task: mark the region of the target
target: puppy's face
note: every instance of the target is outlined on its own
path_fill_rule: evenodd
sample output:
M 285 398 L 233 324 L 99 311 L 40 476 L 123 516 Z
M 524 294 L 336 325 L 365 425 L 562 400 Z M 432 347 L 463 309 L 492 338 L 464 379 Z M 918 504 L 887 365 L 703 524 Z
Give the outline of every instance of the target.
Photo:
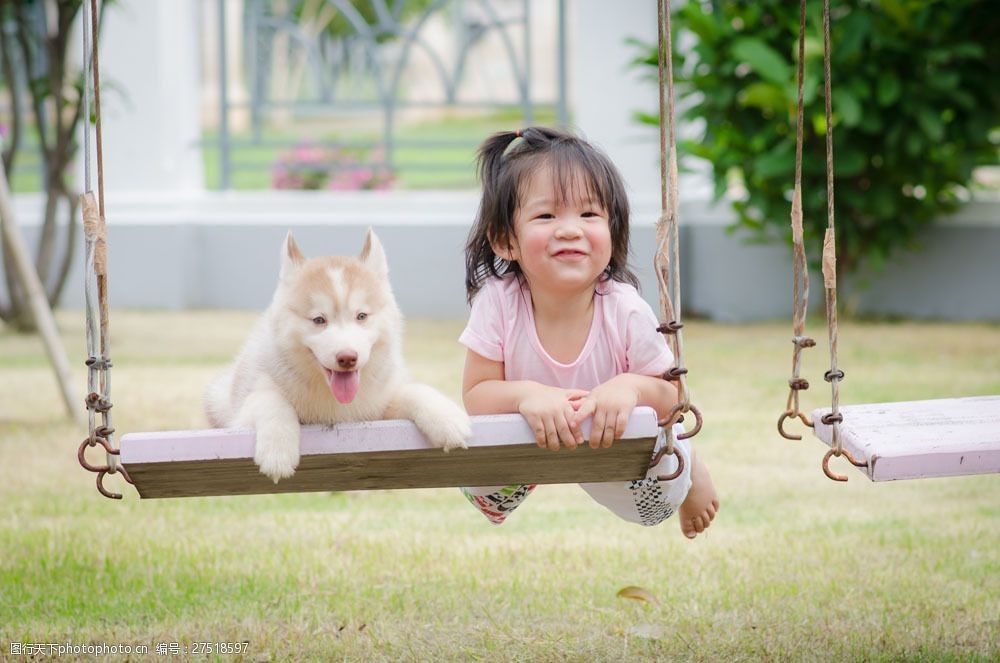
M 370 231 L 365 247 L 358 257 L 325 257 L 306 259 L 299 251 L 291 235 L 285 240 L 281 276 L 274 304 L 280 312 L 278 319 L 279 339 L 286 347 L 314 361 L 316 370 L 321 372 L 335 398 L 342 403 L 350 403 L 356 396 L 360 383 L 360 374 L 371 359 L 372 351 L 395 325 L 398 314 L 387 279 L 387 268 L 384 253 L 376 237 Z

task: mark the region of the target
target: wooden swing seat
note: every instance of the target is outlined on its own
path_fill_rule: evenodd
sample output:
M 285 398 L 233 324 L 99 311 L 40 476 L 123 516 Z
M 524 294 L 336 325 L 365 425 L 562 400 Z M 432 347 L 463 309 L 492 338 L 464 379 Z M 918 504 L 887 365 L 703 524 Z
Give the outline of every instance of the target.
M 843 448 L 859 461 L 867 462 L 867 468 L 862 468 L 872 481 L 882 481 L 995 473 L 1000 472 L 1000 396 L 975 397 L 846 406 L 839 408 L 844 417 L 840 427 Z M 828 445 L 832 444 L 832 428 L 820 420 L 830 409 L 816 409 L 812 414 L 815 435 Z
M 219 429 L 125 434 L 121 439 L 120 458 L 141 498 L 238 495 L 323 491 L 441 487 L 547 483 L 571 483 L 632 480 L 645 476 L 659 430 L 654 409 L 640 406 L 633 411 L 623 438 L 609 448 L 549 451 L 536 446 L 532 431 L 520 415 L 473 416 L 473 437 L 468 448 L 444 452 L 431 446 L 410 420 L 392 420 L 342 424 L 331 427 L 303 427 L 300 447 L 301 459 L 294 476 L 276 483 L 260 473 L 253 461 L 255 441 L 252 429 Z M 589 435 L 589 424 L 584 422 L 584 435 Z

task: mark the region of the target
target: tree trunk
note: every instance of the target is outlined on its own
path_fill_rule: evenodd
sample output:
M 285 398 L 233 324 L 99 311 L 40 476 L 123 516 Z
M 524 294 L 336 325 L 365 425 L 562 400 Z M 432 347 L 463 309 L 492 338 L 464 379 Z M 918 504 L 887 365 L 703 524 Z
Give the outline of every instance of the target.
M 68 219 L 66 229 L 66 247 L 55 283 L 50 290 L 49 297 L 50 306 L 54 309 L 61 298 L 66 285 L 75 252 L 72 248 L 76 246 L 78 235 L 77 213 L 79 208 L 78 195 L 66 193 L 65 196 L 69 205 Z
M 26 311 L 27 305 L 21 285 L 14 266 L 14 257 L 11 249 L 0 236 L 0 244 L 3 248 L 5 281 L 7 286 L 8 305 L 0 310 L 0 319 L 17 329 L 18 327 L 16 322 L 20 312 Z M 6 221 L 0 218 L 0 229 Z
M 75 136 L 81 120 L 89 121 L 89 111 L 83 108 L 78 74 L 68 68 L 67 54 L 72 30 L 80 6 L 62 3 L 56 5 L 56 21 L 50 21 L 47 13 L 52 7 L 44 3 L 11 3 L 0 0 L 0 22 L 15 23 L 15 31 L 0 31 L 0 65 L 6 85 L 6 105 L 12 113 L 11 125 L 15 130 L 3 154 L 3 164 L 8 172 L 13 171 L 23 127 L 30 126 L 24 115 L 27 100 L 44 163 L 45 180 L 43 184 L 46 200 L 36 252 L 36 269 L 51 307 L 56 306 L 66 286 L 78 238 L 77 199 L 68 191 L 65 176 L 78 151 Z M 33 332 L 36 328 L 24 287 L 14 268 L 10 248 L 0 239 L 4 260 L 4 274 L 9 301 L 5 307 L 0 302 L 0 319 L 18 331 Z M 64 232 L 59 223 L 62 199 L 67 199 L 68 216 Z M 105 9 L 106 2 L 101 5 L 101 15 Z

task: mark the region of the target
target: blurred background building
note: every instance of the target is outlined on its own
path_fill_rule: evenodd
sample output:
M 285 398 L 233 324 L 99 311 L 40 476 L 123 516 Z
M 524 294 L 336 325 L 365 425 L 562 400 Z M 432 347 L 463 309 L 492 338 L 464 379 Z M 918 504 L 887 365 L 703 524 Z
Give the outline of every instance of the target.
M 648 72 L 633 63 L 656 38 L 656 6 L 650 0 L 385 0 L 122 0 L 108 7 L 101 45 L 105 166 L 112 263 L 112 300 L 115 306 L 153 308 L 261 308 L 268 302 L 276 279 L 280 241 L 291 228 L 307 255 L 356 253 L 368 226 L 374 227 L 386 246 L 396 293 L 406 315 L 462 317 L 466 312 L 462 247 L 477 205 L 473 152 L 488 133 L 538 124 L 569 126 L 610 153 L 630 186 L 633 205 L 633 260 L 651 303 L 657 296 L 652 271 L 654 224 L 660 213 L 657 129 L 636 121 L 636 114 L 655 112 L 658 94 Z M 1000 204 L 986 196 L 928 230 L 916 252 L 901 253 L 851 294 L 853 307 L 862 314 L 1000 320 Z M 685 311 L 719 320 L 740 321 L 787 316 L 791 306 L 791 251 L 782 244 L 763 244 L 726 229 L 735 219 L 727 203 L 711 204 L 712 184 L 704 169 L 684 174 L 681 189 L 682 256 Z M 19 218 L 34 242 L 44 198 L 32 192 L 30 160 L 13 174 Z M 81 251 L 77 253 L 63 302 L 72 308 L 83 305 Z M 684 135 L 696 136 L 698 127 L 683 126 Z

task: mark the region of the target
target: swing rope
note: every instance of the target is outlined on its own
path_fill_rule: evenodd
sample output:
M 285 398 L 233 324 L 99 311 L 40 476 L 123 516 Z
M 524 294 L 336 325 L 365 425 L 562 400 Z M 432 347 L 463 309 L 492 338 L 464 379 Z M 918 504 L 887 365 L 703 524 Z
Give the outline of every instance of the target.
M 89 435 L 78 448 L 78 460 L 84 468 L 96 474 L 96 485 L 99 492 L 108 498 L 121 499 L 122 494 L 109 492 L 103 485 L 105 475 L 120 473 L 127 482 L 133 482 L 119 460 L 119 451 L 113 444 L 114 429 L 111 411 L 111 372 L 107 267 L 107 239 L 105 215 L 99 61 L 98 52 L 98 15 L 97 0 L 85 0 L 81 6 L 83 45 L 83 100 L 86 114 L 84 120 L 84 177 L 85 191 L 80 197 L 86 247 L 85 281 L 88 384 L 88 394 L 85 400 L 88 411 Z M 97 194 L 95 199 L 92 171 L 89 86 L 93 86 L 97 172 Z M 106 457 L 105 465 L 93 465 L 85 459 L 86 449 L 99 445 L 104 448 Z M 87 73 L 90 66 L 92 78 Z
M 788 433 L 784 429 L 784 421 L 789 418 L 799 418 L 805 426 L 813 427 L 813 423 L 800 409 L 799 392 L 809 388 L 809 382 L 800 376 L 803 349 L 815 346 L 815 341 L 805 335 L 805 324 L 808 310 L 809 278 L 803 235 L 803 222 L 801 183 L 804 112 L 804 80 L 806 0 L 800 0 L 797 82 L 795 178 L 791 209 L 791 222 L 793 245 L 793 344 L 792 375 L 789 381 L 790 391 L 783 414 L 778 419 L 778 432 L 787 439 L 802 440 L 801 435 Z M 823 472 L 834 481 L 846 481 L 848 477 L 833 473 L 828 466 L 832 457 L 845 456 L 855 466 L 866 467 L 866 463 L 856 461 L 850 453 L 843 449 L 840 427 L 843 417 L 839 410 L 839 383 L 844 377 L 844 372 L 838 368 L 838 336 L 833 156 L 832 123 L 832 102 L 829 0 L 823 1 L 825 131 L 826 153 L 827 223 L 822 255 L 822 270 L 824 282 L 827 323 L 830 348 L 830 368 L 823 376 L 831 385 L 831 412 L 822 417 L 822 422 L 832 427 L 832 445 L 822 461 Z
M 822 422 L 832 427 L 832 448 L 825 454 L 822 465 L 825 474 L 832 480 L 846 482 L 848 477 L 831 472 L 829 462 L 832 457 L 845 456 L 855 467 L 867 467 L 867 463 L 857 461 L 848 451 L 844 450 L 840 427 L 843 417 L 839 410 L 839 384 L 846 374 L 838 368 L 838 329 L 837 306 L 836 250 L 834 212 L 834 189 L 831 91 L 830 24 L 829 0 L 823 1 L 825 119 L 826 131 L 827 225 L 823 248 L 822 269 L 826 294 L 826 306 L 828 333 L 830 348 L 830 368 L 823 377 L 831 384 L 831 412 L 822 416 Z
M 809 287 L 808 265 L 804 245 L 801 182 L 803 144 L 804 86 L 804 59 L 806 8 L 806 0 L 800 0 L 800 9 L 797 78 L 796 148 L 793 194 L 791 210 L 791 221 L 793 245 L 793 340 L 792 375 L 789 381 L 790 388 L 785 410 L 778 420 L 778 432 L 788 440 L 802 440 L 801 435 L 788 433 L 784 429 L 784 421 L 789 418 L 799 418 L 805 426 L 813 427 L 813 422 L 800 410 L 799 391 L 809 389 L 809 382 L 800 376 L 803 349 L 815 346 L 815 341 L 804 334 L 808 307 Z
M 668 337 L 676 364 L 663 375 L 664 379 L 677 382 L 678 402 L 667 416 L 658 422 L 666 435 L 666 444 L 653 458 L 652 465 L 657 464 L 663 455 L 675 454 L 678 459 L 678 469 L 671 475 L 658 477 L 660 481 L 674 479 L 683 471 L 683 459 L 674 449 L 673 424 L 683 421 L 684 413 L 692 412 L 697 420 L 691 431 L 677 435 L 677 439 L 687 439 L 697 434 L 702 425 L 701 412 L 691 403 L 686 378 L 688 369 L 684 366 L 679 258 L 678 201 L 678 173 L 676 139 L 670 0 L 658 0 L 659 139 L 660 153 L 661 213 L 656 226 L 657 250 L 654 265 L 658 281 L 661 319 L 665 321 L 656 330 Z

